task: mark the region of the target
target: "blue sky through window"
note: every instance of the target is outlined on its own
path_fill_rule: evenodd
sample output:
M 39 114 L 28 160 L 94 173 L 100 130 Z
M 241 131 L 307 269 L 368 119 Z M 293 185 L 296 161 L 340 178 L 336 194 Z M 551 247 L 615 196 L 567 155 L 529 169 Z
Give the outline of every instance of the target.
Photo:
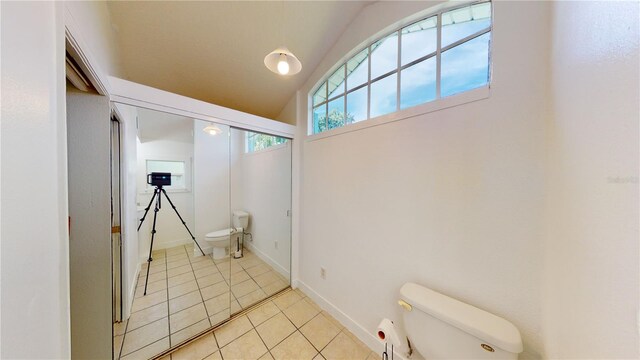
M 347 97 L 347 113 L 352 116 L 354 122 L 362 121 L 367 119 L 367 98 L 368 90 L 367 86 L 362 88 L 348 94 Z
M 436 96 L 436 58 L 432 57 L 401 71 L 401 101 L 400 108 L 404 109 L 427 102 L 435 100 Z
M 445 97 L 482 86 L 488 84 L 489 58 L 488 54 L 490 33 L 485 34 L 442 53 L 441 58 L 441 96 Z
M 370 111 L 369 117 L 372 118 L 432 101 L 437 99 L 437 78 L 436 55 L 423 59 L 437 50 L 437 16 L 433 15 L 403 28 L 375 42 L 352 57 L 335 71 L 318 89 L 314 96 L 314 133 L 320 132 L 331 128 L 367 119 L 367 106 Z M 440 53 L 440 96 L 445 97 L 487 85 L 489 78 L 489 54 L 491 15 L 491 2 L 486 2 L 448 11 L 442 13 L 442 48 L 483 31 L 488 32 Z M 371 80 L 395 70 L 396 72 L 355 91 L 351 89 L 367 84 L 369 77 L 369 65 L 371 69 Z M 325 91 L 328 84 L 329 98 L 341 96 L 329 102 L 328 106 L 315 107 L 327 99 L 320 92 Z M 400 70 L 400 83 L 398 89 L 398 68 L 422 58 L 420 62 Z M 401 59 L 398 65 L 398 33 L 401 33 Z M 400 89 L 400 104 L 397 104 L 397 93 Z M 344 94 L 346 71 L 346 90 L 351 92 Z M 343 113 L 346 100 L 346 114 Z M 316 125 L 318 119 L 323 125 Z
M 373 45 L 372 44 L 371 63 L 371 80 L 397 68 L 397 63 L 398 41 L 397 32 L 394 33 L 380 40 Z
M 437 47 L 437 17 L 433 16 L 419 22 L 406 27 L 402 29 L 401 42 L 401 62 L 403 66 L 411 62 L 436 51 Z
M 370 116 L 371 118 L 387 114 L 396 111 L 397 76 L 397 74 L 393 74 L 371 84 Z

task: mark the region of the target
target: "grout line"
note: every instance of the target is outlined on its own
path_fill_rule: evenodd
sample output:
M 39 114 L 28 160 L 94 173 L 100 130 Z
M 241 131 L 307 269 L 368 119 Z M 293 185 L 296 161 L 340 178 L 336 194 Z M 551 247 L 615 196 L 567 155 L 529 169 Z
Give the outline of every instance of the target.
M 200 285 L 195 275 L 195 271 L 193 268 L 193 263 L 192 263 L 190 258 L 189 257 L 188 261 L 194 276 L 196 283 L 197 288 L 200 295 L 201 303 L 203 305 L 205 312 L 206 316 L 206 320 L 208 321 L 210 327 L 212 326 L 209 313 L 208 314 L 208 310 L 206 306 L 204 297 L 202 293 Z M 206 259 L 202 261 L 208 261 Z M 216 343 L 217 345 L 217 341 L 216 339 Z
M 131 332 L 129 331 L 134 331 L 145 326 L 150 324 L 156 321 L 164 319 L 164 318 L 159 319 L 134 329 L 129 329 L 130 322 L 129 321 L 131 317 L 131 315 L 135 313 L 136 312 L 132 312 L 127 320 L 127 324 L 125 328 L 125 332 L 123 334 L 123 339 L 122 344 L 120 348 L 118 359 L 120 359 L 123 355 L 122 353 L 124 348 L 124 342 L 126 338 L 127 333 Z M 151 305 L 151 306 L 141 309 L 137 310 L 136 313 L 137 312 L 150 308 L 159 304 L 161 304 L 161 301 L 160 303 Z M 144 346 L 141 348 L 133 351 L 129 353 L 124 355 L 127 355 L 131 353 L 139 350 L 147 346 Z M 139 281 L 141 281 L 139 277 L 136 281 L 136 286 Z M 135 296 L 135 291 L 134 293 L 134 303 L 136 299 Z M 168 312 L 167 314 L 167 322 L 168 320 Z M 166 260 L 165 262 L 165 267 L 166 265 Z M 146 264 L 149 266 L 149 263 Z M 167 291 L 167 295 L 168 297 L 168 293 Z M 132 307 L 133 309 L 133 305 L 132 303 Z M 161 281 L 163 280 L 158 280 Z M 142 298 L 137 298 L 140 299 Z
M 254 330 L 264 345 L 267 350 L 267 354 L 268 352 L 270 356 L 275 359 L 268 346 L 262 337 L 257 329 L 251 321 L 247 315 L 247 318 L 252 326 L 252 330 Z M 265 322 L 269 320 L 265 320 L 262 324 L 267 323 Z M 273 346 L 275 348 L 279 343 Z M 272 318 L 277 315 L 277 314 L 273 316 L 272 317 Z M 234 339 L 233 341 L 237 340 L 238 339 Z M 262 354 L 261 357 L 265 355 L 263 354 Z
M 168 270 L 167 272 L 166 280 L 167 284 L 167 287 L 166 291 L 167 299 L 166 303 L 167 305 L 167 320 L 169 343 L 169 347 L 171 347 L 171 320 L 170 316 L 171 316 L 169 300 L 169 283 Z M 165 269 L 167 269 L 168 265 L 168 263 L 166 259 L 166 249 L 165 252 Z
M 221 328 L 225 325 L 247 313 L 254 310 L 264 304 L 290 291 L 294 291 L 289 287 L 277 292 L 265 299 L 257 303 L 237 314 L 233 315 L 228 319 L 224 321 L 212 328 L 204 331 L 189 338 L 185 340 L 179 344 L 174 348 L 170 348 L 166 350 L 159 354 L 155 355 L 152 359 L 159 359 L 169 354 L 171 354 L 181 348 L 187 346 L 192 342 L 211 332 L 215 335 L 215 331 Z M 216 337 L 216 343 L 219 345 Z M 221 356 L 222 356 L 222 352 L 220 351 Z M 225 345 L 229 345 L 231 342 Z
M 185 340 L 174 347 L 171 344 L 171 337 L 170 320 L 171 316 L 195 306 L 199 305 L 198 303 L 173 314 L 169 314 L 170 310 L 169 305 L 169 298 L 166 302 L 168 307 L 168 314 L 167 318 L 169 329 L 169 336 L 165 337 L 170 341 L 168 349 L 154 356 L 154 359 L 169 355 L 179 349 L 187 345 L 201 337 L 212 332 L 222 359 L 223 357 L 220 345 L 215 335 L 215 331 L 221 328 L 228 323 L 241 317 L 272 300 L 290 291 L 294 291 L 290 287 L 290 285 L 286 283 L 286 279 L 284 279 L 284 288 L 269 294 L 265 290 L 266 287 L 276 283 L 279 279 L 265 285 L 265 287 L 260 286 L 255 280 L 254 276 L 250 275 L 247 271 L 249 269 L 260 266 L 265 266 L 269 269 L 271 269 L 256 275 L 256 277 L 264 274 L 270 271 L 274 271 L 268 264 L 256 257 L 255 259 L 247 259 L 247 257 L 243 257 L 242 259 L 234 259 L 230 258 L 229 261 L 218 263 L 212 261 L 217 271 L 221 275 L 222 279 L 216 283 L 201 287 L 197 277 L 195 277 L 195 273 L 196 269 L 193 268 L 194 264 L 189 256 L 188 251 L 185 245 L 181 245 L 183 251 L 187 252 L 188 263 L 191 267 L 203 304 L 205 303 L 201 290 L 206 287 L 212 286 L 224 282 L 228 287 L 230 296 L 229 309 L 229 318 L 213 327 L 210 328 Z M 244 271 L 250 277 L 239 283 L 240 284 L 251 279 L 258 287 L 255 291 L 259 289 L 264 292 L 266 297 L 246 307 L 240 306 L 240 311 L 234 314 L 231 314 L 231 308 L 232 303 L 231 299 L 239 302 L 231 290 L 231 285 L 234 284 L 231 279 L 232 274 L 231 265 L 236 264 L 242 269 L 234 274 Z M 181 275 L 187 274 L 188 272 L 169 277 L 168 274 L 168 263 L 173 261 L 168 261 L 170 257 L 166 250 L 168 249 L 162 249 L 164 252 L 165 273 L 166 272 L 165 280 L 167 284 L 167 288 L 158 291 L 166 290 L 167 298 L 169 297 L 169 289 L 178 286 L 185 284 L 186 282 L 169 287 L 169 279 Z M 227 280 L 222 273 L 221 268 L 225 266 L 226 264 L 229 269 L 229 277 Z M 249 330 L 230 341 L 226 346 L 252 330 Z M 210 316 L 205 304 L 205 311 L 207 315 L 207 319 L 212 327 Z M 241 264 L 244 262 L 251 262 L 253 266 L 247 266 L 246 268 Z M 247 316 L 247 318 L 253 329 L 257 332 L 256 328 Z M 147 345 L 148 346 L 166 338 L 163 338 Z M 277 315 L 277 313 L 264 321 L 265 322 Z M 278 313 L 282 313 L 282 311 L 276 306 Z M 269 354 L 273 357 L 273 356 L 265 343 Z M 180 330 L 179 332 L 193 325 L 192 324 Z M 214 275 L 216 273 L 203 276 L 203 278 L 210 275 Z M 207 268 L 204 266 L 196 270 Z M 179 295 L 182 296 L 190 294 L 190 293 Z M 122 336 L 126 335 L 127 330 L 125 327 L 125 334 Z M 156 306 L 162 302 L 150 306 Z M 142 326 L 144 326 L 154 323 L 152 322 Z M 137 283 L 140 279 L 140 278 L 136 279 Z M 146 347 L 146 346 L 139 349 L 135 350 L 136 351 Z M 290 320 L 285 315 L 285 316 L 289 322 Z M 126 327 L 130 326 L 128 322 Z M 205 262 L 209 260 L 201 260 Z M 124 336 L 123 338 L 123 344 L 124 346 Z M 120 353 L 122 352 L 122 345 Z M 249 295 L 250 294 L 245 294 L 245 296 Z M 298 328 L 293 324 L 296 329 Z M 262 339 L 258 333 L 258 336 Z M 202 262 L 200 261 L 196 263 Z M 144 309 L 150 308 L 148 307 Z M 166 318 L 162 318 L 161 320 Z M 199 321 L 205 320 L 203 319 Z
M 122 350 L 124 346 L 124 341 L 126 336 L 127 330 L 129 323 L 128 319 L 127 318 L 127 323 L 125 327 L 125 331 L 122 335 L 122 342 L 118 351 L 118 355 L 116 358 L 116 360 L 118 360 L 120 359 L 122 354 Z
M 166 319 L 168 323 L 169 319 L 168 316 L 160 319 L 155 320 L 149 323 L 137 328 L 130 331 L 129 332 L 129 333 L 135 331 L 144 327 L 152 324 Z M 120 354 L 123 355 L 128 355 L 145 347 L 149 345 L 158 341 L 159 340 L 156 340 L 149 344 L 143 346 L 127 353 L 125 354 Z M 165 338 L 166 337 L 162 337 L 160 340 Z M 169 335 L 165 336 L 168 337 Z M 124 346 L 124 341 L 123 344 Z
M 169 338 L 169 336 L 165 336 L 167 337 L 163 337 L 144 346 L 140 348 L 126 354 L 123 355 L 126 356 L 127 356 L 132 354 L 137 351 L 139 351 L 152 345 L 167 338 Z

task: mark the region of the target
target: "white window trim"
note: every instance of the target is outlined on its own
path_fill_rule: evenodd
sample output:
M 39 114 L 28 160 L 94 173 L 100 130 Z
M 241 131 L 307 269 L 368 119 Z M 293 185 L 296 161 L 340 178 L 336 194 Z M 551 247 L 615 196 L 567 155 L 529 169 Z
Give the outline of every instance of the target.
M 388 114 L 354 123 L 322 132 L 305 136 L 305 142 L 310 142 L 355 131 L 359 131 L 365 129 L 398 121 L 411 118 L 425 114 L 459 106 L 469 103 L 487 99 L 490 97 L 490 85 L 485 86 L 470 90 L 454 95 L 442 98 L 426 103 Z
M 475 0 L 455 4 L 451 6 L 436 6 L 430 13 L 422 14 L 416 18 L 411 17 L 410 21 L 403 21 L 403 24 L 392 31 L 381 32 L 382 36 L 377 36 L 364 47 L 356 47 L 328 71 L 326 75 L 313 86 L 307 97 L 307 125 L 305 141 L 311 141 L 404 119 L 488 98 L 490 94 L 490 89 L 493 72 L 492 56 L 493 52 L 493 24 L 494 0 Z M 472 39 L 481 36 L 486 33 L 490 33 L 491 38 L 489 42 L 489 78 L 487 84 L 481 87 L 445 97 L 441 97 L 441 68 L 441 53 L 445 50 L 461 45 Z M 314 107 L 313 100 L 314 93 L 323 83 L 327 83 L 326 90 L 326 99 L 319 104 L 327 107 L 330 101 L 341 96 L 345 96 L 345 114 L 347 105 L 346 94 L 364 86 L 370 89 L 367 94 L 367 119 L 318 133 L 314 133 L 313 114 Z M 400 107 L 400 84 L 401 70 L 430 57 L 436 57 L 436 99 L 401 111 Z M 441 44 L 441 22 L 443 13 L 485 2 L 491 2 L 491 23 L 488 29 L 482 30 L 477 32 L 446 46 L 443 51 Z M 437 15 L 437 47 L 435 53 L 429 54 L 402 66 L 400 62 L 401 56 L 401 38 L 400 33 L 404 27 Z M 328 78 L 339 68 L 344 65 L 354 56 L 368 47 L 368 80 L 365 84 L 346 91 L 341 95 L 329 99 L 328 88 Z M 395 112 L 372 118 L 370 117 L 371 83 L 394 73 L 397 75 L 397 107 Z M 394 33 L 398 33 L 398 68 L 375 78 L 371 80 L 371 45 Z M 345 82 L 347 69 L 345 65 Z

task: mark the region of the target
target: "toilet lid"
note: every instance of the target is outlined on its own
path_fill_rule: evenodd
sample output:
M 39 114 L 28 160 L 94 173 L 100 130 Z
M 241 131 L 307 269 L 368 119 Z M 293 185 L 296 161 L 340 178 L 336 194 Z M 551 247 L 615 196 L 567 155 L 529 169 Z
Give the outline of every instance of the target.
M 208 233 L 204 236 L 207 238 L 215 238 L 224 237 L 228 236 L 237 232 L 242 232 L 244 228 L 228 228 L 226 229 L 220 230 Z
M 215 238 L 229 236 L 231 233 L 233 229 L 229 228 L 221 230 L 211 232 L 206 234 L 205 237 L 208 238 Z

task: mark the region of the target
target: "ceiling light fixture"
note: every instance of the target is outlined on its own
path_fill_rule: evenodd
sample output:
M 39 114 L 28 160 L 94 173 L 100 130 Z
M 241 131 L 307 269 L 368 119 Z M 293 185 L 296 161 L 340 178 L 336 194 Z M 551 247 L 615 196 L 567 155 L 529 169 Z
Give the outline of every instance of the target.
M 210 135 L 216 135 L 222 132 L 222 130 L 218 127 L 214 125 L 210 125 L 203 128 L 203 130 L 204 132 Z
M 295 55 L 289 51 L 286 47 L 280 47 L 270 53 L 265 57 L 264 62 L 265 66 L 274 73 L 282 75 L 293 75 L 298 73 L 302 70 L 302 65 Z
M 302 64 L 296 56 L 284 46 L 282 46 L 268 54 L 264 59 L 264 63 L 267 68 L 273 72 L 280 75 L 294 75 L 300 72 L 302 68 Z M 281 30 L 281 36 L 283 40 L 285 39 L 284 10 L 284 0 L 282 3 Z

